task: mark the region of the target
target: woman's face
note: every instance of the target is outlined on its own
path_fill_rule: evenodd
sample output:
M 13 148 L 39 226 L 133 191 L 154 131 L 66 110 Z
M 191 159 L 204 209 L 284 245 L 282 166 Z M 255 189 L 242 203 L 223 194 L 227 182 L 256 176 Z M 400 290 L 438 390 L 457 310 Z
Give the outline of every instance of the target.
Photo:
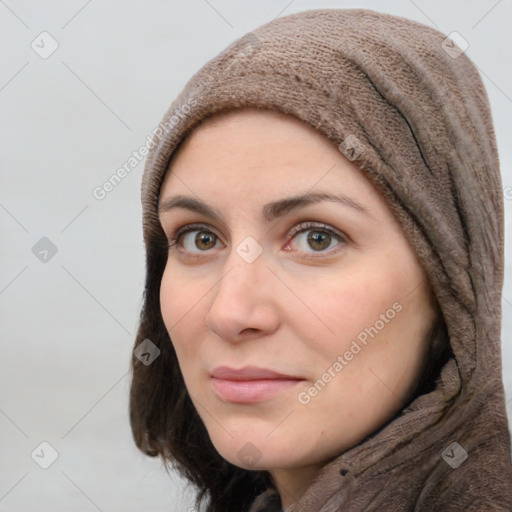
M 161 286 L 161 309 L 188 391 L 217 451 L 232 464 L 250 469 L 288 470 L 318 467 L 363 439 L 394 416 L 410 399 L 428 355 L 428 332 L 436 317 L 427 277 L 385 201 L 359 169 L 326 137 L 293 117 L 274 112 L 245 109 L 211 118 L 194 131 L 173 160 L 160 192 L 160 220 L 169 241 L 183 228 L 187 229 L 170 248 Z

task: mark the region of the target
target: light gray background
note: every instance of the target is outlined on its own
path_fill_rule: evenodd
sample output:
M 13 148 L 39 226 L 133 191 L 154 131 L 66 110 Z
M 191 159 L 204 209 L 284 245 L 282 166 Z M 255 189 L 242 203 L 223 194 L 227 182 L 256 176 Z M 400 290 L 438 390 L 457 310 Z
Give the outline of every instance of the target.
M 511 59 L 512 37 L 512 0 L 472 1 L 262 1 L 206 0 L 176 1 L 108 0 L 38 1 L 0 0 L 0 41 L 3 52 L 0 73 L 1 164 L 0 223 L 2 242 L 0 274 L 0 511 L 148 512 L 189 510 L 194 501 L 177 475 L 171 480 L 158 461 L 139 454 L 132 441 L 127 412 L 130 379 L 128 369 L 141 304 L 145 270 L 139 194 L 143 163 L 138 164 L 122 182 L 101 201 L 92 197 L 93 188 L 100 186 L 141 146 L 191 75 L 238 37 L 279 16 L 314 8 L 365 7 L 418 20 L 447 34 L 457 30 L 469 43 L 467 53 L 479 68 L 490 97 L 499 146 L 507 211 L 507 269 L 503 299 L 503 359 L 509 418 L 512 414 L 512 304 L 510 219 L 512 214 L 512 151 L 511 147 L 512 89 Z M 48 469 L 41 469 L 30 456 L 43 440 L 51 444 L 60 455 Z M 46 30 L 60 45 L 52 55 L 44 60 L 30 46 Z M 44 264 L 31 250 L 42 237 L 50 238 L 58 252 Z M 39 460 L 48 459 L 49 450 L 39 451 Z

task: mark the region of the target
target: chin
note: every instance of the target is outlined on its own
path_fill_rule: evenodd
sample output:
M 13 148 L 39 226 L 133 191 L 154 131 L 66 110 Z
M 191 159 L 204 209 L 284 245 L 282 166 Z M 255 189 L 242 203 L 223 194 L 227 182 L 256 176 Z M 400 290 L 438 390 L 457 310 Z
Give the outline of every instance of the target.
M 236 466 L 249 470 L 267 470 L 275 468 L 279 468 L 296 467 L 301 465 L 301 461 L 306 457 L 306 453 L 302 454 L 297 452 L 295 444 L 288 446 L 285 444 L 284 440 L 278 437 L 271 439 L 266 438 L 267 434 L 252 434 L 246 430 L 243 437 L 223 439 L 221 443 L 214 439 L 212 440 L 215 447 L 219 454 L 227 461 Z

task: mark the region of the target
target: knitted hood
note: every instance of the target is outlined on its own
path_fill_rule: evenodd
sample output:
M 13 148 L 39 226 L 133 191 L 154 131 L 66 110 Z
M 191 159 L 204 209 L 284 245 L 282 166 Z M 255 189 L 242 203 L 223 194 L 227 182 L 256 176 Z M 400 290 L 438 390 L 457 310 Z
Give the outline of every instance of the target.
M 498 157 L 488 98 L 477 71 L 464 52 L 438 31 L 415 21 L 363 9 L 325 9 L 306 11 L 279 18 L 238 39 L 196 73 L 170 107 L 155 133 L 154 144 L 147 158 L 142 184 L 143 225 L 148 274 L 153 271 L 153 285 L 159 281 L 165 262 L 154 247 L 160 230 L 157 208 L 160 187 L 169 162 L 181 141 L 205 118 L 223 110 L 252 107 L 281 111 L 307 122 L 337 144 L 381 192 L 398 219 L 428 275 L 447 327 L 450 350 L 432 390 L 415 398 L 382 429 L 328 463 L 296 504 L 287 507 L 287 512 L 381 511 L 512 511 L 512 475 L 500 353 L 501 303 L 504 263 L 504 213 Z M 268 489 L 252 505 L 251 512 L 281 511 L 276 489 Z M 144 311 L 137 340 L 152 336 L 145 329 Z

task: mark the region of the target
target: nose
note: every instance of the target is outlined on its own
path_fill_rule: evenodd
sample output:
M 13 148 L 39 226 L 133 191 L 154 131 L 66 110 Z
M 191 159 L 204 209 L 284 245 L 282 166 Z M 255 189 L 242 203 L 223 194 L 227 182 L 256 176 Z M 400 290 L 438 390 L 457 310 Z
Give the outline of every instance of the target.
M 276 277 L 266 265 L 263 255 L 251 263 L 244 261 L 234 250 L 224 267 L 223 275 L 214 289 L 211 304 L 205 319 L 207 327 L 220 338 L 229 342 L 239 342 L 245 339 L 271 334 L 279 327 L 279 313 L 276 301 L 277 294 Z

